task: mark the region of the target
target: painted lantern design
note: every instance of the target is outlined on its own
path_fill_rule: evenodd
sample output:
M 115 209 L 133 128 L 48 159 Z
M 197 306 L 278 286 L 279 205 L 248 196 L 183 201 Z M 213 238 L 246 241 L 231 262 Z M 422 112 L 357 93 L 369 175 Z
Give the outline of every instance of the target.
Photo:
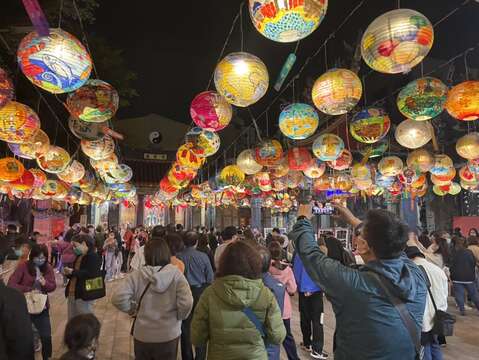
M 195 124 L 201 128 L 210 131 L 218 131 L 224 129 L 231 121 L 233 113 L 232 106 L 228 103 L 224 97 L 213 91 L 206 91 L 197 95 L 193 100 L 190 107 L 190 114 Z
M 13 99 L 14 93 L 14 89 L 13 84 L 10 78 L 6 72 L 1 67 L 0 70 L 0 108 L 7 104 L 7 103 Z
M 395 138 L 398 143 L 402 146 L 411 149 L 416 149 L 421 147 L 428 143 L 432 139 L 432 135 L 434 130 L 430 122 L 420 122 L 409 119 L 406 119 L 400 123 L 397 127 L 395 131 Z
M 375 143 L 383 138 L 387 134 L 390 128 L 391 121 L 387 113 L 383 109 L 370 107 L 359 112 L 353 117 L 349 127 L 350 132 L 354 139 L 362 143 L 366 143 L 370 144 Z
M 220 179 L 225 185 L 230 186 L 239 186 L 245 179 L 245 173 L 236 165 L 229 165 L 222 169 L 220 175 Z
M 449 92 L 445 106 L 449 114 L 456 119 L 463 121 L 471 121 L 479 119 L 479 81 L 466 81 L 453 87 Z
M 83 165 L 78 161 L 74 159 L 71 163 L 65 170 L 60 173 L 58 173 L 58 178 L 63 181 L 72 184 L 70 183 L 75 183 L 82 179 L 85 174 L 85 169 Z
M 331 161 L 335 160 L 339 157 L 341 153 L 344 148 L 344 144 L 343 140 L 339 137 L 333 134 L 328 133 L 319 136 L 313 143 L 313 154 L 319 159 L 323 161 Z
M 263 166 L 271 166 L 277 164 L 281 159 L 283 154 L 283 150 L 281 145 L 279 141 L 272 139 L 267 139 L 262 142 L 255 150 L 255 159 L 257 163 Z
M 0 160 L 0 180 L 5 181 L 14 181 L 20 179 L 23 174 L 25 170 L 23 164 L 19 161 L 12 157 L 7 157 Z
M 81 140 L 81 148 L 84 153 L 90 158 L 95 160 L 99 160 L 103 159 L 107 157 L 113 153 L 115 149 L 115 144 L 113 140 L 110 136 L 105 136 L 98 140 Z
M 37 163 L 41 169 L 49 173 L 58 174 L 65 170 L 70 162 L 70 156 L 68 152 L 64 149 L 60 147 L 56 146 L 50 146 L 49 150 L 45 153 L 37 157 Z
M 311 153 L 307 148 L 301 147 L 294 147 L 288 151 L 288 165 L 291 170 L 299 171 L 303 171 L 307 169 L 311 165 L 312 161 Z
M 399 157 L 395 156 L 387 156 L 383 158 L 382 158 L 378 164 L 378 169 L 381 174 L 385 176 L 389 176 L 390 177 L 399 175 L 402 171 L 404 166 L 403 162 Z
M 11 101 L 0 109 L 0 140 L 17 144 L 28 142 L 35 134 L 40 127 L 40 121 L 36 113 L 29 107 L 23 104 L 13 101 Z
M 414 170 L 418 170 L 421 172 L 426 172 L 430 170 L 434 164 L 434 157 L 430 152 L 425 149 L 418 149 L 413 151 L 408 155 L 407 162 L 408 167 Z
M 307 104 L 301 103 L 293 103 L 283 109 L 279 117 L 279 127 L 282 133 L 287 137 L 294 140 L 300 140 L 308 138 L 315 133 L 319 123 L 319 118 L 314 108 Z
M 327 161 L 327 165 L 333 169 L 339 171 L 348 169 L 351 165 L 353 160 L 353 157 L 350 151 L 346 149 L 343 149 L 341 153 L 337 159 L 332 161 Z
M 236 161 L 236 165 L 247 175 L 253 175 L 257 173 L 262 170 L 263 166 L 257 163 L 255 159 L 255 153 L 254 151 L 250 149 L 246 149 L 241 152 L 238 156 Z
M 459 139 L 456 144 L 456 150 L 459 155 L 464 158 L 469 160 L 473 160 L 479 158 L 479 132 L 472 132 L 467 134 Z
M 194 127 L 187 133 L 185 138 L 185 142 L 191 144 L 192 149 L 198 156 L 207 157 L 214 155 L 219 149 L 221 144 L 219 135 L 214 132 L 205 130 L 198 127 Z

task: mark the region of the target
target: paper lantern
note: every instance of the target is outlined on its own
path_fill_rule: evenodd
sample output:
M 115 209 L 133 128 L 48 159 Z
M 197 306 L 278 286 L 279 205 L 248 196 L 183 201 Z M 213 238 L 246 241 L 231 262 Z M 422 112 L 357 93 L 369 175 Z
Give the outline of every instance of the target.
M 88 193 L 82 192 L 79 199 L 78 200 L 78 204 L 81 205 L 90 205 L 92 201 L 92 198 Z
M 191 146 L 192 151 L 199 156 L 206 157 L 212 156 L 219 150 L 221 142 L 220 141 L 220 137 L 214 132 L 205 130 L 198 127 L 194 127 L 186 134 L 185 138 L 185 142 Z
M 56 195 L 59 190 L 60 185 L 58 181 L 54 180 L 47 180 L 42 186 L 40 190 L 42 194 L 43 195 L 49 198 L 50 198 Z
M 219 94 L 223 96 L 229 103 L 241 107 L 246 107 L 255 103 L 263 97 L 267 90 L 269 85 L 269 77 L 267 69 L 264 63 L 257 57 L 251 54 L 243 52 L 236 52 L 228 55 L 219 62 L 214 73 L 214 79 L 216 88 Z
M 331 69 L 317 79 L 312 88 L 312 100 L 316 107 L 322 112 L 329 115 L 341 115 L 347 113 L 355 107 L 359 101 L 362 95 L 362 83 L 355 73 L 347 69 Z
M 49 149 L 50 145 L 50 141 L 47 134 L 42 130 L 38 129 L 33 137 L 29 141 L 29 142 L 18 144 L 9 143 L 8 145 L 11 151 L 16 155 L 23 158 L 28 159 L 33 159 L 45 153 Z
M 439 115 L 443 110 L 447 98 L 448 88 L 441 80 L 431 77 L 424 77 L 411 82 L 402 89 L 399 94 L 397 100 L 397 105 L 400 112 L 407 118 L 418 121 L 422 121 L 431 119 Z
M 30 172 L 34 177 L 34 182 L 33 186 L 36 188 L 39 188 L 46 182 L 47 178 L 46 174 L 41 170 L 36 168 L 28 170 L 30 171 Z
M 359 152 L 365 157 L 367 156 L 368 159 L 382 156 L 387 150 L 389 146 L 388 139 L 383 138 L 383 139 L 373 144 L 363 145 L 359 147 Z
M 92 67 L 92 62 L 90 56 L 85 48 L 80 41 L 70 34 L 58 28 L 59 29 L 50 29 L 50 36 L 39 37 L 34 31 L 30 33 L 22 39 L 17 54 L 17 59 L 21 69 L 24 74 L 31 82 L 47 91 L 54 93 L 62 93 L 74 91 L 84 85 L 89 78 Z
M 479 132 L 471 132 L 464 136 L 459 139 L 456 144 L 456 150 L 458 154 L 462 157 L 466 159 L 471 160 L 479 158 Z
M 279 127 L 282 133 L 287 137 L 294 140 L 300 140 L 305 139 L 314 134 L 317 129 L 319 122 L 319 118 L 314 108 L 307 104 L 301 103 L 293 103 L 284 108 L 280 114 L 279 119 Z
M 449 169 L 453 167 L 453 163 L 452 159 L 448 156 L 444 154 L 437 154 L 435 155 L 434 156 L 434 162 L 433 167 L 429 170 L 432 174 L 437 175 L 446 174 L 449 170 Z
M 351 170 L 351 176 L 354 180 L 359 179 L 368 179 L 372 176 L 370 167 L 367 164 L 357 163 L 355 164 L 354 164 Z
M 88 122 L 81 120 L 81 119 L 70 116 L 68 122 L 69 129 L 70 129 L 74 136 L 82 140 L 98 140 L 104 137 L 103 129 L 106 127 L 107 122 L 102 123 L 98 123 Z
M 176 154 L 177 163 L 181 166 L 190 168 L 198 170 L 205 162 L 205 158 L 197 156 L 193 150 L 192 152 L 191 146 L 187 145 L 183 145 L 179 147 L 179 148 Z
M 297 171 L 302 171 L 308 168 L 312 162 L 311 152 L 307 148 L 301 147 L 293 147 L 288 152 L 288 164 L 290 169 Z
M 13 101 L 11 101 L 0 109 L 0 140 L 12 143 L 21 143 L 28 142 L 35 134 L 40 127 L 40 121 L 36 113 L 29 107 L 23 104 Z
M 479 182 L 474 182 L 476 181 L 471 182 L 467 182 L 462 180 L 460 181 L 460 185 L 464 190 L 473 191 L 477 191 L 479 187 Z
M 262 35 L 271 40 L 284 43 L 297 41 L 306 37 L 312 33 L 319 25 L 324 18 L 327 10 L 328 0 L 279 1 L 267 0 L 249 0 L 249 10 L 252 21 L 255 27 Z
M 336 160 L 340 156 L 342 151 L 344 148 L 344 143 L 342 139 L 334 134 L 327 133 L 317 137 L 313 144 L 313 154 L 318 158 L 323 161 L 331 161 Z
M 326 168 L 326 164 L 318 159 L 312 161 L 310 165 L 303 171 L 304 175 L 312 179 L 316 179 L 319 178 L 324 175 Z
M 420 174 L 422 175 L 417 176 L 415 180 L 411 183 L 411 187 L 417 189 L 419 189 L 423 187 L 426 182 L 427 179 L 425 174 Z
M 68 152 L 64 149 L 60 147 L 54 146 L 50 146 L 47 152 L 37 157 L 37 163 L 41 169 L 49 173 L 57 174 L 65 170 L 70 162 L 70 156 Z
M 245 173 L 236 165 L 229 165 L 222 169 L 220 175 L 220 180 L 224 183 L 229 186 L 237 186 L 241 184 L 244 180 L 245 178 Z
M 255 180 L 257 183 L 260 190 L 263 191 L 268 192 L 266 191 L 271 191 L 272 187 L 272 182 L 270 176 L 267 172 L 259 172 L 254 176 Z
M 459 175 L 460 179 L 468 182 L 477 181 L 477 177 L 475 173 L 471 171 L 467 165 L 465 166 L 463 166 L 459 171 Z
M 449 167 L 446 172 L 439 174 L 432 174 L 431 177 L 431 181 L 433 178 L 435 179 L 439 182 L 448 183 L 452 181 L 456 175 L 456 169 L 453 167 Z
M 247 175 L 253 175 L 262 170 L 263 166 L 257 163 L 255 159 L 255 153 L 254 151 L 250 149 L 246 149 L 239 154 L 236 160 L 236 165 Z
M 112 118 L 118 109 L 119 103 L 119 99 L 118 92 L 109 84 L 101 80 L 91 79 L 86 82 L 86 84 L 74 92 L 68 95 L 66 103 L 67 108 L 72 116 L 87 122 L 103 122 Z
M 287 186 L 286 177 L 281 177 L 283 178 L 277 178 L 273 179 L 272 184 L 272 189 L 277 192 L 279 192 L 283 191 L 287 189 Z
M 388 132 L 390 128 L 391 122 L 390 118 L 384 110 L 380 108 L 372 108 L 367 108 L 357 113 L 353 118 L 349 125 L 350 132 L 354 139 L 362 143 L 369 143 L 367 144 L 375 143 L 384 137 Z
M 95 177 L 91 171 L 87 170 L 86 170 L 84 175 L 82 179 L 79 180 L 78 184 L 81 190 L 88 193 L 93 191 L 96 186 L 97 182 L 97 181 Z
M 433 188 L 434 195 L 435 194 L 439 196 L 444 196 L 448 194 L 450 189 L 448 186 L 447 189 L 441 189 L 441 186 L 437 185 L 434 185 Z
M 472 159 L 468 161 L 467 165 L 471 171 L 477 175 L 479 175 L 479 158 L 475 159 Z
M 396 178 L 393 176 L 385 176 L 382 174 L 378 172 L 377 171 L 375 178 L 375 184 L 378 186 L 385 188 L 389 188 L 394 182 Z
M 291 189 L 298 187 L 303 180 L 304 176 L 303 176 L 302 172 L 298 171 L 290 171 L 286 177 L 285 176 L 286 185 Z
M 395 156 L 389 156 L 382 158 L 378 164 L 378 169 L 381 174 L 385 176 L 396 176 L 401 173 L 401 172 L 403 168 L 404 167 L 403 162 L 399 157 Z
M 281 145 L 278 140 L 270 139 L 266 139 L 259 144 L 255 149 L 255 159 L 258 164 L 265 166 L 271 166 L 277 164 L 281 159 L 283 154 L 283 150 Z
M 352 182 L 350 177 L 346 174 L 341 174 L 334 177 L 333 176 L 332 182 L 331 184 L 333 189 L 336 189 L 344 192 L 348 192 L 352 189 L 353 185 L 353 182 Z
M 431 140 L 434 130 L 432 126 L 429 122 L 420 122 L 409 119 L 406 119 L 400 123 L 397 127 L 395 131 L 395 138 L 398 143 L 402 146 L 411 149 L 416 149 L 421 147 L 428 143 Z
M 313 186 L 314 191 L 317 193 L 323 191 L 329 190 L 331 187 L 331 185 L 329 177 L 325 176 L 322 176 L 322 177 L 314 181 Z
M 405 167 L 402 171 L 402 172 L 397 175 L 397 179 L 403 184 L 409 187 L 415 182 L 419 179 L 419 174 L 415 171 L 417 170 L 407 167 Z
M 108 171 L 109 167 L 115 164 L 118 164 L 118 159 L 115 153 L 111 153 L 111 154 L 103 159 L 97 160 L 90 158 L 90 164 L 93 168 L 95 170 L 100 173 L 107 171 Z
M 408 167 L 412 169 L 417 170 L 421 172 L 425 172 L 429 171 L 432 167 L 434 163 L 434 157 L 430 152 L 425 149 L 418 149 L 413 151 L 409 154 L 406 162 Z
M 168 179 L 171 184 L 178 188 L 183 188 L 188 186 L 189 182 L 193 180 L 196 176 L 197 170 L 180 166 L 178 163 L 174 163 L 168 173 Z
M 353 160 L 353 157 L 350 151 L 346 149 L 343 149 L 339 156 L 336 160 L 330 161 L 327 162 L 327 165 L 333 169 L 336 170 L 340 171 L 348 169 L 351 165 Z
M 85 155 L 86 155 L 92 159 L 96 160 L 100 160 L 105 158 L 114 153 L 115 148 L 115 144 L 113 140 L 110 136 L 104 136 L 103 138 L 96 140 L 81 140 L 81 148 Z
M 269 167 L 268 169 L 271 175 L 272 176 L 278 178 L 282 177 L 287 175 L 290 169 L 289 167 L 288 160 L 287 156 L 285 156 L 277 163 L 273 166 Z
M 23 174 L 25 169 L 22 163 L 14 158 L 10 157 L 0 159 L 0 180 L 5 181 L 14 181 L 20 179 Z
M 458 195 L 461 191 L 461 187 L 458 183 L 454 182 L 452 182 L 450 186 L 449 194 L 455 196 L 453 195 Z
M 218 131 L 224 129 L 231 121 L 233 112 L 232 107 L 226 100 L 224 97 L 213 91 L 206 91 L 197 95 L 193 100 L 190 107 L 190 114 L 195 124 L 201 128 L 210 131 Z
M 82 179 L 85 174 L 85 169 L 83 165 L 78 161 L 77 160 L 73 160 L 66 168 L 65 170 L 59 173 L 58 174 L 59 179 L 68 183 L 75 183 Z
M 14 93 L 14 89 L 13 84 L 10 78 L 6 72 L 1 67 L 0 69 L 0 108 L 4 106 L 13 99 Z
M 409 9 L 398 9 L 387 12 L 375 19 L 368 27 L 363 35 L 361 43 L 361 53 L 364 60 L 369 67 L 379 72 L 392 74 L 408 72 L 412 68 L 421 62 L 428 53 L 433 45 L 434 35 L 433 27 L 429 20 L 419 12 Z
M 446 109 L 451 116 L 459 120 L 466 121 L 471 121 L 479 119 L 479 81 L 465 81 L 455 86 L 449 91 L 446 103 L 445 105 Z

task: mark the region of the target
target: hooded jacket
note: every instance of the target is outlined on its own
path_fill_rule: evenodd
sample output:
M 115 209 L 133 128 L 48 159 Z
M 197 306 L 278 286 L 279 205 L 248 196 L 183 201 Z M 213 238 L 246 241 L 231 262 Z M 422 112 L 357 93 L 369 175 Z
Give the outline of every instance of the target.
M 397 311 L 384 294 L 372 272 L 376 273 L 388 279 L 399 298 L 403 300 L 416 325 L 418 333 L 420 333 L 425 306 L 427 290 L 425 280 L 420 269 L 404 255 L 399 258 L 373 261 L 358 269 L 343 266 L 340 262 L 329 258 L 321 252 L 315 240 L 311 223 L 303 218 L 296 223 L 290 236 L 295 242 L 296 248 L 311 279 L 320 285 L 331 301 L 336 318 L 336 349 L 334 355 L 335 360 L 415 360 L 415 347 Z
M 253 280 L 235 275 L 229 275 L 215 280 L 212 285 L 204 291 L 195 309 L 191 327 L 191 342 L 196 346 L 208 345 L 208 360 L 242 360 L 246 358 L 250 360 L 267 360 L 265 345 L 260 333 L 252 322 L 242 311 L 245 307 L 249 307 L 262 323 L 266 335 L 265 339 L 266 343 L 279 344 L 284 340 L 286 333 L 281 317 L 281 313 L 274 295 L 263 283 L 262 279 Z
M 132 314 L 137 310 L 137 316 L 133 334 L 133 338 L 146 343 L 161 343 L 170 341 L 179 337 L 181 333 L 181 322 L 187 318 L 191 311 L 193 304 L 193 298 L 188 284 L 185 277 L 176 266 L 169 264 L 163 268 L 159 266 L 144 266 L 134 271 L 127 276 L 112 297 L 112 304 L 121 311 Z M 150 285 L 144 296 L 138 309 L 137 305 L 142 294 L 148 284 Z

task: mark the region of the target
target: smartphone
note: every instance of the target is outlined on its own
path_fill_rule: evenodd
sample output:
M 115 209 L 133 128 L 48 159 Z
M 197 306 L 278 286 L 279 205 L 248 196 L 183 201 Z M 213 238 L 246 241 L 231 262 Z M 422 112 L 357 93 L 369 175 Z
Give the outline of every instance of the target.
M 313 215 L 330 215 L 334 214 L 335 210 L 334 207 L 332 207 L 331 203 L 323 203 L 316 201 L 313 204 L 312 211 Z

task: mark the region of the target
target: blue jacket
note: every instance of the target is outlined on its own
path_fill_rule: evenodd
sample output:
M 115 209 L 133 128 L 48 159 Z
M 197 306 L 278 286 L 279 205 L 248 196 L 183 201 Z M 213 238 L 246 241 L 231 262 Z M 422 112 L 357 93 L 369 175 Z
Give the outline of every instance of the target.
M 299 255 L 296 253 L 293 259 L 293 271 L 298 288 L 298 292 L 302 293 L 309 292 L 313 293 L 321 291 L 321 289 L 310 277 L 306 271 Z
M 384 294 L 372 272 L 380 274 L 390 280 L 397 294 L 405 303 L 416 324 L 418 332 L 420 334 L 425 305 L 427 290 L 421 270 L 404 255 L 399 258 L 373 261 L 360 268 L 349 268 L 323 254 L 314 239 L 314 233 L 310 222 L 304 218 L 296 223 L 290 236 L 295 242 L 296 248 L 308 273 L 314 281 L 320 285 L 331 301 L 336 318 L 336 349 L 334 355 L 335 360 L 415 360 L 415 347 L 397 311 Z
M 283 284 L 279 281 L 275 279 L 272 275 L 268 273 L 264 273 L 262 279 L 265 286 L 271 290 L 277 301 L 282 315 L 283 314 L 284 306 L 285 289 Z M 266 348 L 268 355 L 268 360 L 280 360 L 280 345 L 274 344 L 266 344 Z

